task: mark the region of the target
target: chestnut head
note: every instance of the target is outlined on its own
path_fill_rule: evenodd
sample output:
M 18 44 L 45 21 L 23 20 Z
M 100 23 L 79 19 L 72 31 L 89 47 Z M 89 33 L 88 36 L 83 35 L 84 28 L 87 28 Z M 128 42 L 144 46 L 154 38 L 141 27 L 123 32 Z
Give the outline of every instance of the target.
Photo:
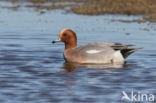
M 77 40 L 76 33 L 70 29 L 64 29 L 60 32 L 59 37 L 60 38 L 51 42 L 54 43 L 61 41 L 65 43 L 65 46 L 69 48 L 70 47 L 71 48 L 76 47 L 77 43 Z

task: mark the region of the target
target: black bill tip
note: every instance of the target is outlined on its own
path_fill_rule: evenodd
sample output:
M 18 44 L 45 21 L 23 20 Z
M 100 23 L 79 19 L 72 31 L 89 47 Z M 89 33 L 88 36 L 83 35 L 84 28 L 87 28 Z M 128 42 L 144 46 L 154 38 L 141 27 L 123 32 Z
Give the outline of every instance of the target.
M 52 41 L 53 44 L 57 42 L 53 41 Z

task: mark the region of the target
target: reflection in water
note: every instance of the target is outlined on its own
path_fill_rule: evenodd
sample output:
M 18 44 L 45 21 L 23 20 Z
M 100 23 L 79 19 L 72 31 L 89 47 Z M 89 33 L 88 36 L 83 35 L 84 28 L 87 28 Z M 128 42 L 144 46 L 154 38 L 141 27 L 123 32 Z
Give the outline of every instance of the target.
M 67 72 L 71 72 L 74 71 L 75 67 L 72 63 L 65 62 L 64 64 L 64 68 Z
M 74 71 L 75 68 L 124 68 L 133 66 L 135 64 L 126 64 L 128 63 L 122 64 L 90 64 L 82 63 L 84 64 L 80 63 L 73 63 L 65 62 L 64 65 L 64 69 L 68 72 L 70 72 Z
M 151 27 L 156 27 L 156 26 L 150 23 L 145 23 L 139 24 L 134 22 L 130 23 L 112 22 L 111 20 L 115 17 L 110 15 L 100 16 L 94 16 L 90 17 L 81 15 L 69 14 L 62 14 L 62 11 L 55 11 L 46 13 L 42 15 L 28 9 L 24 9 L 15 12 L 1 9 L 0 12 L 0 103 L 71 103 L 121 103 L 121 94 L 123 90 L 128 93 L 132 91 L 152 94 L 156 93 L 156 55 L 156 46 L 152 46 L 156 44 L 156 37 L 155 32 Z M 145 47 L 145 49 L 139 51 L 130 56 L 126 64 L 122 65 L 90 64 L 64 63 L 62 54 L 64 46 L 62 43 L 52 46 L 50 42 L 57 38 L 60 29 L 68 27 L 78 32 L 80 40 L 79 45 L 91 42 L 119 42 L 127 44 L 135 44 L 139 47 Z M 125 16 L 114 16 L 118 19 L 132 19 L 139 18 L 141 17 Z M 144 27 L 151 30 L 147 32 L 142 31 Z M 129 32 L 132 35 L 124 35 Z M 63 72 L 61 71 L 63 66 Z

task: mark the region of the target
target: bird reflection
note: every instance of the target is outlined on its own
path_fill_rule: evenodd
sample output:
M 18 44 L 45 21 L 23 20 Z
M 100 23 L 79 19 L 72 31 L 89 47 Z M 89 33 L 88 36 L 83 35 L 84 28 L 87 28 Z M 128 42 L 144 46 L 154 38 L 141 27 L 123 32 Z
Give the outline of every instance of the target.
M 72 72 L 76 69 L 74 68 L 94 68 L 92 69 L 97 68 L 125 68 L 135 65 L 133 64 L 126 64 L 128 63 L 122 64 L 86 64 L 82 63 L 84 64 L 80 63 L 75 63 L 65 62 L 64 65 L 64 69 L 68 72 Z
M 71 63 L 65 62 L 64 65 L 64 69 L 68 72 L 73 72 L 75 68 L 75 66 Z

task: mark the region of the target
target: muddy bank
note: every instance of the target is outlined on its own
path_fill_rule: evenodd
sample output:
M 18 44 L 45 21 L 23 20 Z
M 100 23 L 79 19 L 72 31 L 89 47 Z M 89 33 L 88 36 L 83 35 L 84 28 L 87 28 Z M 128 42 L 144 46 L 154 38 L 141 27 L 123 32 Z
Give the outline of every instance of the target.
M 32 3 L 24 6 L 28 7 L 35 8 L 35 10 L 39 11 L 44 14 L 45 10 L 60 9 L 65 9 L 67 13 L 68 12 L 73 12 L 77 14 L 86 15 L 95 15 L 112 14 L 116 14 L 133 15 L 146 15 L 140 20 L 137 21 L 140 22 L 144 22 L 148 21 L 152 22 L 156 22 L 156 1 L 154 0 L 6 0 L 12 2 L 15 4 L 18 3 L 18 5 L 20 5 L 19 2 L 23 3 L 27 2 Z M 17 6 L 15 7 L 19 7 L 21 6 Z M 44 9 L 44 13 L 43 11 Z

